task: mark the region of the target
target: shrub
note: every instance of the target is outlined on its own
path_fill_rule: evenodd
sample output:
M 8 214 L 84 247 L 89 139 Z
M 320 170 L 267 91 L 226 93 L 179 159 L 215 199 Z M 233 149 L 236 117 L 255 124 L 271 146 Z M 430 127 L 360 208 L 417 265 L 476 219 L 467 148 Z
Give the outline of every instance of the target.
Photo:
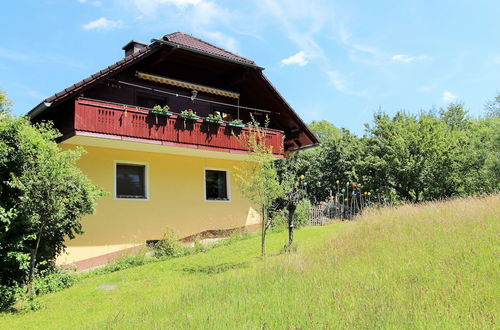
M 14 304 L 16 300 L 16 294 L 18 290 L 18 288 L 14 286 L 9 286 L 1 285 L 0 283 L 0 310 L 6 310 Z
M 302 199 L 298 204 L 295 213 L 294 225 L 296 229 L 308 225 L 308 220 L 311 214 L 311 209 L 312 205 L 308 199 Z
M 308 224 L 308 220 L 311 213 L 311 204 L 309 200 L 303 198 L 297 205 L 294 216 L 294 228 L 300 228 L 305 226 Z M 279 232 L 283 230 L 288 228 L 288 216 L 289 212 L 285 209 L 281 209 L 273 214 L 272 229 L 275 232 Z
M 177 257 L 185 254 L 184 250 L 179 242 L 175 233 L 172 229 L 168 228 L 164 232 L 162 239 L 153 245 L 153 249 L 156 257 Z
M 272 231 L 274 232 L 278 232 L 282 231 L 288 227 L 288 212 L 285 208 L 273 213 L 272 227 Z
M 195 254 L 197 253 L 204 252 L 208 251 L 207 247 L 201 243 L 201 239 L 200 236 L 197 235 L 195 238 L 194 243 L 193 253 Z
M 38 276 L 34 280 L 34 284 L 35 294 L 38 295 L 59 291 L 63 289 L 71 287 L 75 283 L 76 279 L 75 275 L 68 273 L 56 268 L 44 271 Z

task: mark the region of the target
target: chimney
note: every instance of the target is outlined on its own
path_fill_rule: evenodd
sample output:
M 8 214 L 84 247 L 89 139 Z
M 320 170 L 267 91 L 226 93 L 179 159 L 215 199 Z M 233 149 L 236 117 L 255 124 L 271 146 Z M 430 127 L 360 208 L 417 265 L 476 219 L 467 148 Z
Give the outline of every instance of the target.
M 146 45 L 148 44 L 139 41 L 133 40 L 128 43 L 122 48 L 125 52 L 125 57 L 129 56 L 134 54 L 149 45 Z

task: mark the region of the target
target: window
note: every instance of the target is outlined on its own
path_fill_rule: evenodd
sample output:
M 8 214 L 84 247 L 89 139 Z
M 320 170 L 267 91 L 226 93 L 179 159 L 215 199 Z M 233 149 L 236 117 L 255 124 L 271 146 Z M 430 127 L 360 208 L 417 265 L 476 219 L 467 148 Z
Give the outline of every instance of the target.
M 205 186 L 206 200 L 229 200 L 228 192 L 227 179 L 227 172 L 219 170 L 206 170 L 205 175 Z
M 116 198 L 137 199 L 147 199 L 146 190 L 146 165 L 124 164 L 116 164 Z

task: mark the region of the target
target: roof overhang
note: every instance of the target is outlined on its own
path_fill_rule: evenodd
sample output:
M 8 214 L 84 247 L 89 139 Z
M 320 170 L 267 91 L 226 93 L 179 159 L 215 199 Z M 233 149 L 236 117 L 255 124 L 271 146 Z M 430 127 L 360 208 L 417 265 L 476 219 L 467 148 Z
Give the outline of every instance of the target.
M 214 58 L 222 60 L 227 62 L 231 62 L 237 64 L 245 66 L 262 71 L 264 68 L 254 64 L 229 58 L 223 56 L 202 51 L 195 48 L 190 47 L 176 43 L 164 40 L 157 39 L 153 39 L 150 41 L 157 43 L 177 48 L 186 50 L 195 53 Z

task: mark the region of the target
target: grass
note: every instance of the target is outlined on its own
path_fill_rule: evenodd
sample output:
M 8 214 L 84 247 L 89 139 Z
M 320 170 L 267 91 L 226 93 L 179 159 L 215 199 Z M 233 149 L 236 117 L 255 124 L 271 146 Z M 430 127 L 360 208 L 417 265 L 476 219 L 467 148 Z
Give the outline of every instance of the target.
M 275 254 L 264 261 L 259 259 L 259 241 L 257 236 L 212 249 L 208 252 L 132 268 L 108 274 L 91 276 L 80 281 L 74 287 L 41 297 L 44 309 L 35 312 L 0 315 L 0 328 L 135 328 L 407 328 L 498 328 L 499 298 L 499 262 L 500 196 L 492 196 L 378 210 L 365 214 L 359 221 L 328 226 L 302 229 L 297 232 L 298 252 L 290 255 L 277 255 L 286 240 L 286 233 L 272 233 L 269 238 L 269 251 Z M 117 285 L 115 290 L 97 290 L 102 284 Z

